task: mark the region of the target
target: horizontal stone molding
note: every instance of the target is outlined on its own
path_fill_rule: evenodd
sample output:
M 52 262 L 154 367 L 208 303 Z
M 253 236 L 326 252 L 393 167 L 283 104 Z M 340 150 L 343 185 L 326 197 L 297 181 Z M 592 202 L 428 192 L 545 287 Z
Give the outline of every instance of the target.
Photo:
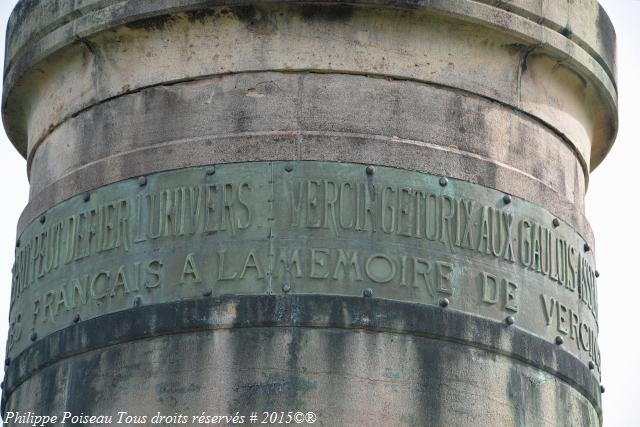
M 189 166 L 268 160 L 305 160 L 332 161 L 389 166 L 456 178 L 499 190 L 540 205 L 570 224 L 593 245 L 592 234 L 584 215 L 585 172 L 570 145 L 534 118 L 513 112 L 509 107 L 453 89 L 414 82 L 335 74 L 255 72 L 155 87 L 111 100 L 84 111 L 54 130 L 35 153 L 31 163 L 31 199 L 19 223 L 19 231 L 48 208 L 75 195 L 130 177 Z
M 15 35 L 16 41 L 36 39 L 24 53 L 16 47 L 16 59 L 10 59 L 6 73 L 3 109 L 7 130 L 17 148 L 31 160 L 50 132 L 83 111 L 115 97 L 158 85 L 219 75 L 260 70 L 299 71 L 366 75 L 420 81 L 454 88 L 499 102 L 540 120 L 573 146 L 586 171 L 596 166 L 607 153 L 617 130 L 616 88 L 602 55 L 591 56 L 600 48 L 586 50 L 549 23 L 558 21 L 563 14 L 559 10 L 550 22 L 537 23 L 528 6 L 515 4 L 498 7 L 468 0 L 428 2 L 423 5 L 395 3 L 334 4 L 274 3 L 229 7 L 212 2 L 176 0 L 163 2 L 146 1 L 90 2 L 71 13 L 64 12 L 48 26 L 49 32 Z M 584 26 L 600 15 L 601 45 L 611 44 L 610 26 L 596 3 L 581 2 L 576 11 L 585 5 Z M 15 22 L 25 19 L 37 24 L 43 15 L 18 7 Z M 61 8 L 54 2 L 36 2 L 32 8 Z M 291 34 L 308 34 L 288 47 Z M 218 54 L 205 55 L 213 42 Z M 581 41 L 590 39 L 587 35 L 575 37 Z M 146 60 L 134 66 L 141 56 Z M 574 28 L 571 34 L 582 34 Z
M 69 359 L 140 340 L 145 340 L 179 334 L 193 334 L 203 331 L 230 329 L 234 330 L 260 328 L 268 328 L 276 333 L 273 328 L 312 328 L 322 333 L 323 329 L 340 329 L 414 336 L 464 345 L 455 351 L 465 353 L 467 346 L 513 359 L 515 365 L 524 364 L 551 374 L 583 395 L 593 405 L 600 417 L 600 386 L 592 372 L 580 361 L 554 344 L 527 333 L 518 327 L 467 314 L 456 310 L 398 302 L 374 298 L 309 295 L 263 296 L 225 296 L 138 307 L 81 322 L 43 338 L 10 360 L 4 383 L 3 407 L 15 392 L 36 373 L 48 369 L 52 369 Z M 347 359 L 340 363 L 350 366 L 351 362 Z M 439 347 L 447 344 L 434 344 Z
M 513 0 L 509 1 L 491 0 L 476 0 L 476 1 L 514 14 L 557 32 L 573 41 L 593 56 L 607 71 L 614 82 L 616 73 L 615 46 L 615 32 L 608 16 L 596 0 L 581 0 L 577 2 L 534 0 Z M 33 44 L 57 29 L 81 18 L 83 14 L 95 13 L 116 3 L 127 3 L 123 0 L 85 0 L 72 4 L 61 0 L 19 1 L 9 21 L 8 53 L 5 68 L 9 68 L 13 62 Z M 345 2 L 333 2 L 326 0 L 312 3 L 365 5 L 406 9 L 410 10 L 435 7 L 426 2 L 356 0 Z M 183 8 L 194 8 L 251 4 L 251 1 L 193 0 L 183 2 Z M 166 7 L 166 2 L 159 7 L 174 11 L 177 7 Z M 288 3 L 280 0 L 273 3 Z

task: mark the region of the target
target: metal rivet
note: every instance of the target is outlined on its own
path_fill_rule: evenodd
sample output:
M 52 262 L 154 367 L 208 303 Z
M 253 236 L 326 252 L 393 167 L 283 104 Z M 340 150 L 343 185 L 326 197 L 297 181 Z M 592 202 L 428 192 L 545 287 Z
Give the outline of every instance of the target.
M 506 324 L 508 325 L 512 325 L 516 322 L 515 321 L 514 317 L 510 316 L 508 316 L 505 320 Z
M 584 250 L 585 252 L 589 252 L 591 250 L 590 246 L 586 243 L 584 245 Z
M 135 297 L 133 301 L 133 305 L 134 307 L 138 307 L 141 306 L 142 302 L 142 301 L 141 297 L 137 296 L 139 297 Z
M 595 363 L 593 361 L 589 361 L 588 364 L 589 369 L 591 370 L 595 369 Z
M 209 297 L 212 296 L 213 292 L 212 289 L 206 289 L 208 290 L 204 291 L 202 295 L 205 297 Z
M 510 204 L 512 200 L 511 196 L 509 195 L 505 195 L 504 194 L 503 199 L 504 204 Z
M 140 187 L 146 186 L 147 182 L 147 178 L 144 176 L 142 176 L 138 178 L 138 183 Z
M 16 247 L 19 248 L 20 246 L 20 239 L 17 239 L 16 242 Z
M 443 187 L 447 186 L 448 182 L 448 179 L 445 177 L 441 177 L 439 180 L 439 185 Z
M 30 337 L 31 341 L 36 341 L 37 339 L 37 334 L 36 332 L 32 332 L 32 333 Z
M 375 170 L 373 166 L 367 166 L 366 169 L 366 174 L 369 175 L 373 175 Z
M 211 176 L 215 174 L 216 170 L 214 166 L 212 166 L 206 169 L 206 174 L 207 176 Z
M 373 290 L 370 288 L 365 288 L 363 292 L 363 296 L 369 298 L 373 296 Z
M 558 345 L 562 345 L 564 342 L 564 341 L 563 337 L 559 336 L 558 335 L 555 339 L 555 343 Z
M 293 166 L 289 165 L 286 165 L 284 169 L 287 172 L 292 172 L 293 170 Z
M 44 215 L 43 214 L 40 218 L 40 223 L 43 224 L 46 222 L 46 216 Z
M 595 277 L 598 277 L 596 278 L 600 277 L 600 274 L 598 270 L 596 270 L 595 273 Z
M 90 201 L 91 197 L 91 194 L 87 192 L 83 194 L 83 201 L 86 202 Z
M 560 226 L 560 222 L 558 218 L 554 218 L 552 222 L 552 223 L 554 227 L 558 227 Z
M 74 324 L 75 323 L 78 323 L 80 320 L 80 315 L 77 313 L 76 313 L 73 319 Z
M 440 307 L 444 308 L 448 307 L 450 302 L 449 301 L 447 298 L 441 298 L 439 301 L 439 303 Z
M 601 393 L 604 393 L 605 391 L 605 389 L 603 385 L 600 385 L 600 389 Z
M 282 287 L 283 292 L 287 293 L 291 291 L 291 287 L 290 284 L 284 284 Z

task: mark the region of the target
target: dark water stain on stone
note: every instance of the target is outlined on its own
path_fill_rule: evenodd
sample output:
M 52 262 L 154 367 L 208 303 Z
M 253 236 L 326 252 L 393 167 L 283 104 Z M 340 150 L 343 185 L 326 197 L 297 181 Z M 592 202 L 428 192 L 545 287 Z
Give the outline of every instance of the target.
M 616 71 L 615 61 L 616 49 L 616 35 L 613 29 L 611 21 L 605 10 L 598 4 L 598 16 L 595 23 L 598 31 L 598 38 L 602 46 L 601 51 L 607 63 L 613 65 L 613 70 L 614 76 Z
M 445 425 L 444 420 L 446 414 L 442 413 L 443 406 L 441 400 L 431 398 L 431 396 L 441 396 L 444 392 L 443 386 L 447 383 L 447 367 L 450 362 L 445 354 L 444 348 L 439 348 L 433 340 L 418 338 L 415 356 L 417 359 L 416 364 L 419 368 L 420 375 L 419 380 L 424 396 L 422 400 L 423 404 L 420 408 L 416 408 L 416 412 L 425 420 L 425 425 L 432 425 L 436 426 Z
M 509 372 L 509 379 L 507 385 L 507 395 L 513 404 L 512 409 L 516 427 L 517 426 L 525 426 L 526 420 L 524 404 L 525 404 L 524 400 L 522 396 L 523 391 L 522 386 L 523 386 L 522 377 L 514 366 L 512 366 Z
M 255 34 L 262 35 L 274 35 L 278 33 L 277 18 L 275 12 L 267 7 L 256 7 L 252 5 L 235 6 L 231 10 L 238 20 L 244 24 L 248 30 Z
M 232 13 L 241 21 L 246 23 L 250 23 L 255 20 L 258 15 L 258 11 L 254 5 L 242 5 L 240 6 L 236 6 L 232 8 Z
M 103 353 L 98 352 L 96 353 L 83 355 L 66 366 L 69 372 L 69 394 L 67 398 L 66 406 L 65 410 L 75 414 L 86 413 L 90 413 L 102 399 L 106 391 L 97 379 L 103 371 L 101 368 L 105 366 L 115 366 L 104 362 Z M 53 394 L 43 394 L 43 396 L 50 396 Z M 87 378 L 92 378 L 92 381 L 87 381 Z
M 25 21 L 29 15 L 29 12 L 39 7 L 43 0 L 23 0 L 18 2 L 13 10 L 8 24 L 7 35 L 9 35 L 17 29 L 22 27 L 25 25 Z M 54 1 L 51 6 L 48 7 L 48 12 L 54 16 L 59 13 L 59 7 Z
M 211 9 L 198 9 L 200 10 L 187 11 L 186 14 L 187 18 L 190 23 L 195 23 L 197 22 L 201 24 L 206 24 L 207 20 L 218 15 L 215 10 Z
M 350 5 L 329 5 L 309 4 L 301 6 L 301 11 L 302 15 L 305 20 L 341 21 L 346 21 L 351 19 L 354 14 L 354 7 Z
M 167 15 L 156 16 L 136 21 L 126 24 L 126 27 L 136 30 L 158 31 L 167 29 L 170 26 L 178 19 L 176 16 L 167 14 Z

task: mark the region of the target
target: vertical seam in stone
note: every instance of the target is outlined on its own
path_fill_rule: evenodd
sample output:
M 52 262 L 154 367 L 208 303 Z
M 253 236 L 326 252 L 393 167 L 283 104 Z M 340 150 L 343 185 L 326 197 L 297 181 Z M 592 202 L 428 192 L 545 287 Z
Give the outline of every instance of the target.
M 269 208 L 268 224 L 269 230 L 268 234 L 269 246 L 269 251 L 268 270 L 267 274 L 268 280 L 268 285 L 267 294 L 269 295 L 273 294 L 273 288 L 272 284 L 274 265 L 274 237 L 273 233 L 274 219 L 274 166 L 273 162 L 269 162 L 269 175 L 268 182 L 270 189 L 268 202 Z
M 531 54 L 537 49 L 543 46 L 542 44 L 538 44 L 529 46 L 523 54 L 518 64 L 517 77 L 517 85 L 518 107 L 522 109 L 522 77 L 527 70 L 528 66 L 528 59 Z

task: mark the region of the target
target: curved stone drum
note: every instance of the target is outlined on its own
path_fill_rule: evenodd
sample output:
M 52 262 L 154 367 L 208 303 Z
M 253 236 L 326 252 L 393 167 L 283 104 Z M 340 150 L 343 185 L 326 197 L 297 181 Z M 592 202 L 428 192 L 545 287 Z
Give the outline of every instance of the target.
M 22 0 L 13 12 L 8 29 L 2 110 L 5 127 L 15 147 L 27 160 L 31 196 L 18 225 L 2 413 L 31 411 L 38 414 L 141 415 L 247 415 L 269 411 L 315 412 L 318 425 L 553 426 L 602 424 L 596 271 L 591 231 L 583 213 L 589 174 L 606 156 L 617 133 L 615 34 L 607 16 L 595 0 L 352 0 L 348 1 L 102 0 Z

